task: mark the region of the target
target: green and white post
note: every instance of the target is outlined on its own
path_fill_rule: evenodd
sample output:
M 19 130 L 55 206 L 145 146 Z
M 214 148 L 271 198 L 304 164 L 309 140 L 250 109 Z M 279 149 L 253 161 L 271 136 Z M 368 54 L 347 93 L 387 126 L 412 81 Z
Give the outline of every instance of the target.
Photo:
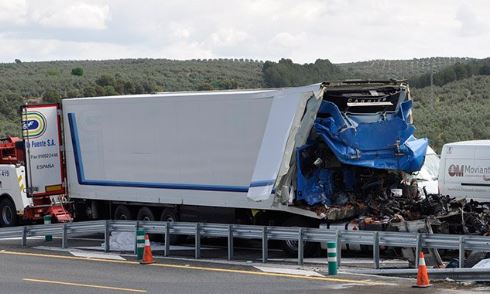
M 327 244 L 328 264 L 328 274 L 331 275 L 337 275 L 337 243 L 334 241 L 329 241 Z
M 50 224 L 52 223 L 51 219 L 51 215 L 46 215 L 43 217 L 44 223 L 45 224 Z M 51 241 L 53 240 L 52 235 L 45 235 L 45 241 Z
M 136 233 L 136 246 L 137 260 L 142 260 L 143 256 L 144 249 L 145 243 L 145 230 L 143 229 L 138 229 Z

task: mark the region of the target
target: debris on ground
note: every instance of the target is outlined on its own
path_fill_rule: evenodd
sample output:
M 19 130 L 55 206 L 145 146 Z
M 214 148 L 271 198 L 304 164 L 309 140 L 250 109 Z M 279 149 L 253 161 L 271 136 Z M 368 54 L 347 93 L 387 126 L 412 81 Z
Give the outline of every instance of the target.
M 458 199 L 445 195 L 432 194 L 424 195 L 419 190 L 415 180 L 407 180 L 404 175 L 391 172 L 363 173 L 356 172 L 361 176 L 357 187 L 347 192 L 340 192 L 333 195 L 330 199 L 331 205 L 321 204 L 315 206 L 314 210 L 318 215 L 327 220 L 332 221 L 355 219 L 359 225 L 370 225 L 374 224 L 385 225 L 409 221 L 429 219 L 438 220 L 440 225 L 434 233 L 490 235 L 490 204 L 464 199 Z

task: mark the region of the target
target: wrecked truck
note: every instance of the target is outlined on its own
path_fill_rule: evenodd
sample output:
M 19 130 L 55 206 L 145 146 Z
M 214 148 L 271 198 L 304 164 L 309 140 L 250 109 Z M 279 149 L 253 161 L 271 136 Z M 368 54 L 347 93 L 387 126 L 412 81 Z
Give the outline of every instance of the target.
M 67 196 L 74 205 L 75 219 L 92 219 L 103 218 L 149 220 L 214 222 L 250 224 L 317 227 L 323 224 L 345 220 L 364 214 L 370 202 L 382 201 L 391 190 L 399 188 L 406 174 L 421 170 L 429 141 L 415 138 L 411 112 L 412 102 L 408 85 L 403 81 L 389 80 L 385 81 L 358 81 L 326 82 L 303 87 L 276 89 L 162 93 L 157 94 L 63 99 L 60 110 L 58 105 L 29 105 L 24 107 L 23 114 L 25 159 L 17 159 L 26 166 L 26 186 L 27 198 Z M 415 197 L 410 185 L 401 186 L 403 198 Z M 23 207 L 13 207 L 20 201 L 2 201 L 10 205 L 10 211 L 22 212 Z M 296 252 L 295 242 L 284 242 L 283 248 L 290 252 Z M 11 198 L 16 195 L 2 195 Z

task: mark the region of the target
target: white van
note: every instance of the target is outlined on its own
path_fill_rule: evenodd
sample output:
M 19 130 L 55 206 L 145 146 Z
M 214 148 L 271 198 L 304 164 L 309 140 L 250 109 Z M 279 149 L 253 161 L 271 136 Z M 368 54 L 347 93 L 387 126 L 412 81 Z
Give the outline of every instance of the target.
M 467 198 L 482 202 L 490 202 L 490 140 L 476 140 L 474 141 L 469 141 L 450 143 L 444 145 L 442 151 L 439 172 L 439 188 L 441 194 L 459 198 Z

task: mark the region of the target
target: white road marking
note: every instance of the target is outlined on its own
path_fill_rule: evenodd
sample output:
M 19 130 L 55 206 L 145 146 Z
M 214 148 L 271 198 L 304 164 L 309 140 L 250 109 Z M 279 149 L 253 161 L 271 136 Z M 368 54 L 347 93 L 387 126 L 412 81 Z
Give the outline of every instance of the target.
M 91 252 L 76 250 L 70 250 L 69 252 L 73 255 L 79 257 L 94 258 L 101 259 L 120 260 L 126 260 L 126 259 L 118 255 L 106 253 L 95 252 Z
M 48 280 L 44 279 L 40 279 L 24 278 L 23 280 L 27 282 L 43 283 L 50 284 L 65 286 L 85 287 L 88 288 L 104 289 L 116 291 L 145 293 L 148 291 L 141 289 L 125 288 L 108 286 L 100 285 L 89 284 L 77 283 L 62 281 Z
M 126 260 L 126 259 L 119 255 L 108 253 L 101 252 L 87 251 L 76 249 L 70 248 L 72 249 L 65 249 L 57 247 L 39 246 L 35 246 L 37 247 L 33 247 L 34 249 L 45 250 L 61 252 L 68 252 L 74 256 L 80 257 L 91 258 L 101 259 L 118 260 Z
M 284 268 L 266 267 L 262 266 L 254 266 L 255 268 L 260 270 L 264 272 L 274 273 L 289 274 L 293 275 L 310 276 L 319 277 L 323 277 L 325 276 L 315 271 L 307 270 L 292 269 Z
M 64 249 L 59 247 L 43 246 L 35 246 L 31 248 L 34 248 L 32 249 L 44 250 L 55 251 L 66 252 L 70 250 L 71 249 Z

